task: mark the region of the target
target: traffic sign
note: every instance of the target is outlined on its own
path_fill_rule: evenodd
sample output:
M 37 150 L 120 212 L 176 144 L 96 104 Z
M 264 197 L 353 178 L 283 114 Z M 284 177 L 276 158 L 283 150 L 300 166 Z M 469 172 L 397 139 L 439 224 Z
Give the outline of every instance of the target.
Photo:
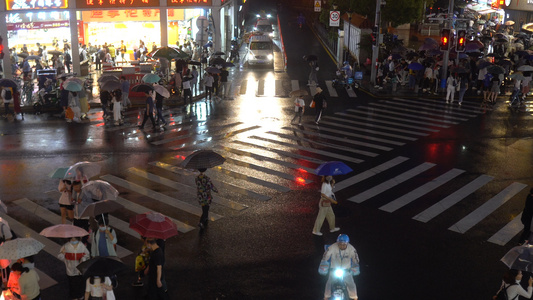
M 329 26 L 334 27 L 338 27 L 340 24 L 340 11 L 330 11 Z
M 321 0 L 315 0 L 314 3 L 314 12 L 321 12 Z

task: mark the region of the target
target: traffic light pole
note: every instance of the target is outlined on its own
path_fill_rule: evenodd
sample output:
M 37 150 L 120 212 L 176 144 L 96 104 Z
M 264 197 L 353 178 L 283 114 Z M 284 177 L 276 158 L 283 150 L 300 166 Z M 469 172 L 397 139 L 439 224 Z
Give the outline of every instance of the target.
M 443 62 L 442 71 L 442 75 L 441 82 L 445 82 L 447 80 L 448 68 L 449 58 L 450 46 L 452 39 L 450 39 L 448 43 L 448 49 L 444 51 Z M 447 26 L 446 28 L 450 29 L 450 33 L 452 28 L 453 16 L 454 0 L 450 0 L 449 4 L 448 13 L 448 21 L 446 25 Z M 444 86 L 441 83 L 441 87 L 446 87 Z
M 376 37 L 376 45 L 373 45 L 372 59 L 371 70 L 371 83 L 375 85 L 376 84 L 377 68 L 378 64 L 379 48 L 380 30 L 380 26 L 381 4 L 381 0 L 377 0 L 376 3 L 376 8 L 375 25 L 378 29 L 378 33 Z

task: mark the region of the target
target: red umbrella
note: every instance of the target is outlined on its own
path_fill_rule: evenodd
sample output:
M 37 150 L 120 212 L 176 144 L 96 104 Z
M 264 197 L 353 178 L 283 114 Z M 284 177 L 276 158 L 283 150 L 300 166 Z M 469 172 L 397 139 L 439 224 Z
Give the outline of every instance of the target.
M 178 234 L 178 232 L 176 224 L 172 222 L 172 220 L 164 215 L 156 212 L 148 212 L 141 214 L 137 215 L 130 218 L 130 227 L 137 232 L 142 236 L 149 238 L 167 239 Z

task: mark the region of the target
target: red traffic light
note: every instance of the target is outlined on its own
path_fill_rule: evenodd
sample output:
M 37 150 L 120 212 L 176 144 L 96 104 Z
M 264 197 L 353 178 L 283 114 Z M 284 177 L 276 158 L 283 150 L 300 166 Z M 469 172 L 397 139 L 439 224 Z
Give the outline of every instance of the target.
M 450 33 L 451 33 L 450 29 L 443 29 L 441 32 L 441 43 L 440 48 L 445 51 L 449 50 L 450 37 Z

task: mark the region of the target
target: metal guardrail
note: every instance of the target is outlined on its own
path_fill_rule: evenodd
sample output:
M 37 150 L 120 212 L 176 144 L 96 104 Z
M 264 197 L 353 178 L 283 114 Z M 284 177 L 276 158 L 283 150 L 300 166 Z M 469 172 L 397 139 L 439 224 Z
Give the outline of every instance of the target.
M 326 45 L 331 53 L 337 53 L 337 47 L 338 47 L 337 43 L 337 39 L 334 39 L 330 38 L 329 34 L 325 27 L 325 26 L 320 23 L 315 21 L 314 23 L 313 21 L 313 26 L 315 30 L 322 40 Z

